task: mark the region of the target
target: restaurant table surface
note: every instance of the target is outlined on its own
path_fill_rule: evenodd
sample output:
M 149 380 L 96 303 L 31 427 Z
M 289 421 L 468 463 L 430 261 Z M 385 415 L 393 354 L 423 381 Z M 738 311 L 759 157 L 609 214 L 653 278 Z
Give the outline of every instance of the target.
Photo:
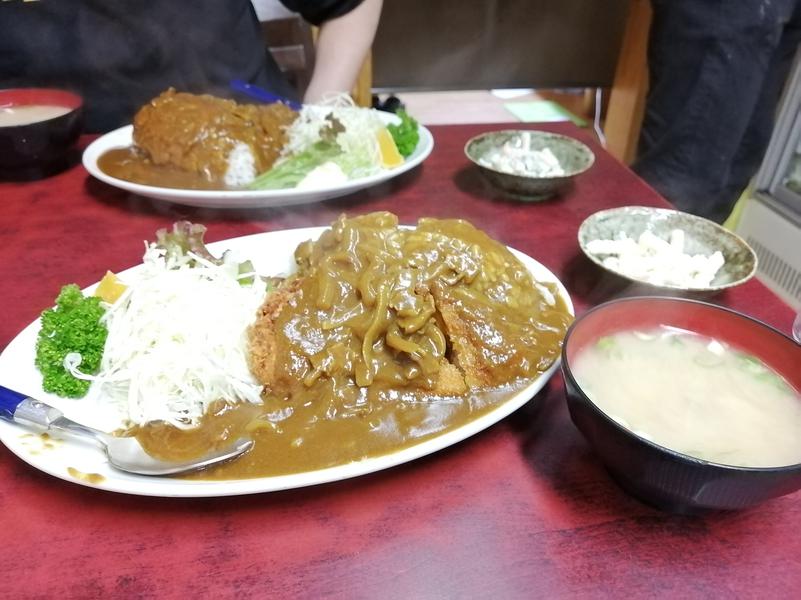
M 573 597 L 790 597 L 801 589 L 801 494 L 790 494 L 748 510 L 693 516 L 668 515 L 631 498 L 615 485 L 568 417 L 561 374 L 557 373 L 542 392 L 506 419 L 461 443 L 410 463 L 346 481 L 280 492 L 216 498 L 176 499 L 117 494 L 54 478 L 27 464 L 0 446 L 0 597 L 194 597 L 490 598 Z M 578 314 L 616 296 L 638 293 L 605 275 L 581 254 L 576 237 L 580 222 L 597 210 L 626 205 L 669 206 L 658 194 L 594 142 L 588 132 L 567 124 L 523 125 L 573 135 L 591 145 L 597 161 L 564 195 L 543 203 L 525 203 L 506 199 L 489 187 L 464 156 L 462 147 L 471 136 L 504 125 L 431 126 L 436 148 L 422 166 L 387 183 L 340 199 L 292 207 L 237 210 L 192 208 L 131 195 L 91 178 L 79 164 L 43 180 L 0 183 L 0 234 L 2 239 L 0 349 L 52 302 L 63 283 L 90 285 L 108 270 L 119 271 L 140 262 L 145 240 L 180 218 L 207 225 L 207 241 L 288 228 L 327 225 L 339 215 L 388 210 L 410 225 L 423 216 L 467 219 L 497 239 L 534 257 L 557 275 L 569 290 Z M 756 279 L 708 299 L 754 316 L 787 333 L 794 313 Z

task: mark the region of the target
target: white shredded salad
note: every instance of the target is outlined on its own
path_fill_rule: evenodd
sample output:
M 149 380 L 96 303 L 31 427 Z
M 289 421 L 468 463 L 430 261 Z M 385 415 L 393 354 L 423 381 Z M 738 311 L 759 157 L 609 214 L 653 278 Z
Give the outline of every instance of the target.
M 600 258 L 605 267 L 632 278 L 645 281 L 651 284 L 698 288 L 707 287 L 711 284 L 720 268 L 726 263 L 721 251 L 716 251 L 709 255 L 685 253 L 685 232 L 679 228 L 670 231 L 669 240 L 662 239 L 646 229 L 636 240 L 622 232 L 614 239 L 600 239 L 590 241 L 586 246 L 589 253 Z
M 479 158 L 479 163 L 484 166 L 496 170 L 516 175 L 532 177 L 556 177 L 565 175 L 565 171 L 560 164 L 558 159 L 548 147 L 539 150 L 531 148 L 531 133 L 524 131 L 518 136 L 513 137 L 500 146 L 492 149 Z
M 248 367 L 246 330 L 253 321 L 266 293 L 266 286 L 258 276 L 238 274 L 238 264 L 228 260 L 219 266 L 191 253 L 178 259 L 166 260 L 164 250 L 152 244 L 147 247 L 140 270 L 125 279 L 126 290 L 104 315 L 108 336 L 99 373 L 93 377 L 79 372 L 80 356 L 66 357 L 74 376 L 96 382 L 104 399 L 117 405 L 123 420 L 130 425 L 140 425 L 154 421 L 164 421 L 181 429 L 196 426 L 211 402 L 221 399 L 233 402 L 261 403 L 262 386 L 256 382 Z M 240 279 L 253 276 L 253 284 L 240 284 Z M 197 262 L 190 268 L 190 260 Z
M 291 156 L 303 151 L 321 140 L 320 131 L 329 124 L 328 116 L 332 116 L 344 127 L 344 131 L 337 133 L 336 142 L 343 151 L 342 157 L 337 162 L 342 171 L 351 179 L 373 175 L 382 170 L 381 155 L 377 134 L 385 125 L 377 111 L 357 106 L 349 95 L 345 94 L 328 95 L 321 103 L 304 105 L 295 121 L 287 129 L 287 142 L 282 150 L 282 157 Z

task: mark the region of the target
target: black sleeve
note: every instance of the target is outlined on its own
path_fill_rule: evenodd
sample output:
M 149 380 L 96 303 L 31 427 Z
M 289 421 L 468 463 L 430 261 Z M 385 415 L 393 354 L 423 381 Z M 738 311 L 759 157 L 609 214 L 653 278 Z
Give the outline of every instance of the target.
M 299 13 L 305 20 L 314 25 L 319 25 L 326 21 L 346 14 L 352 10 L 362 2 L 362 0 L 280 0 L 283 5 L 293 12 Z

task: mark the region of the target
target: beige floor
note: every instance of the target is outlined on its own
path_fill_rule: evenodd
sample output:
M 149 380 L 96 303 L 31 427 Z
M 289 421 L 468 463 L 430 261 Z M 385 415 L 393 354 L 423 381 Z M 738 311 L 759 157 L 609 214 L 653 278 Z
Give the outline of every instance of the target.
M 497 123 L 518 121 L 517 117 L 503 106 L 510 102 L 522 102 L 541 99 L 535 92 L 522 93 L 512 98 L 502 97 L 488 90 L 475 90 L 477 91 L 437 92 L 400 92 L 395 95 L 406 105 L 408 112 L 424 125 L 467 123 Z

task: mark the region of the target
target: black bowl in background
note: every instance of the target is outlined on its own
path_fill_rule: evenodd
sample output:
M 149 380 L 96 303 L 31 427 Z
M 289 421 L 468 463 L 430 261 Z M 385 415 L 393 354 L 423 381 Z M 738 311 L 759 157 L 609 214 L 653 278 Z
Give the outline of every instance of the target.
M 46 168 L 64 161 L 67 154 L 82 132 L 83 126 L 83 102 L 81 97 L 69 91 L 46 88 L 15 88 L 13 89 L 0 89 L 0 109 L 17 106 L 44 105 L 64 107 L 70 110 L 64 114 L 48 119 L 20 125 L 0 126 L 0 171 L 10 172 L 40 168 Z
M 710 462 L 685 455 L 641 438 L 612 419 L 591 401 L 578 384 L 571 370 L 571 364 L 580 351 L 602 337 L 620 331 L 652 328 L 661 325 L 674 326 L 725 342 L 760 359 L 781 375 L 797 390 L 801 388 L 801 345 L 767 325 L 735 311 L 696 300 L 667 297 L 633 297 L 614 300 L 593 308 L 575 320 L 569 329 L 563 345 L 561 367 L 565 383 L 568 407 L 572 419 L 615 481 L 630 494 L 651 505 L 666 511 L 683 514 L 696 514 L 714 510 L 744 508 L 801 489 L 801 464 L 771 468 L 729 466 Z

